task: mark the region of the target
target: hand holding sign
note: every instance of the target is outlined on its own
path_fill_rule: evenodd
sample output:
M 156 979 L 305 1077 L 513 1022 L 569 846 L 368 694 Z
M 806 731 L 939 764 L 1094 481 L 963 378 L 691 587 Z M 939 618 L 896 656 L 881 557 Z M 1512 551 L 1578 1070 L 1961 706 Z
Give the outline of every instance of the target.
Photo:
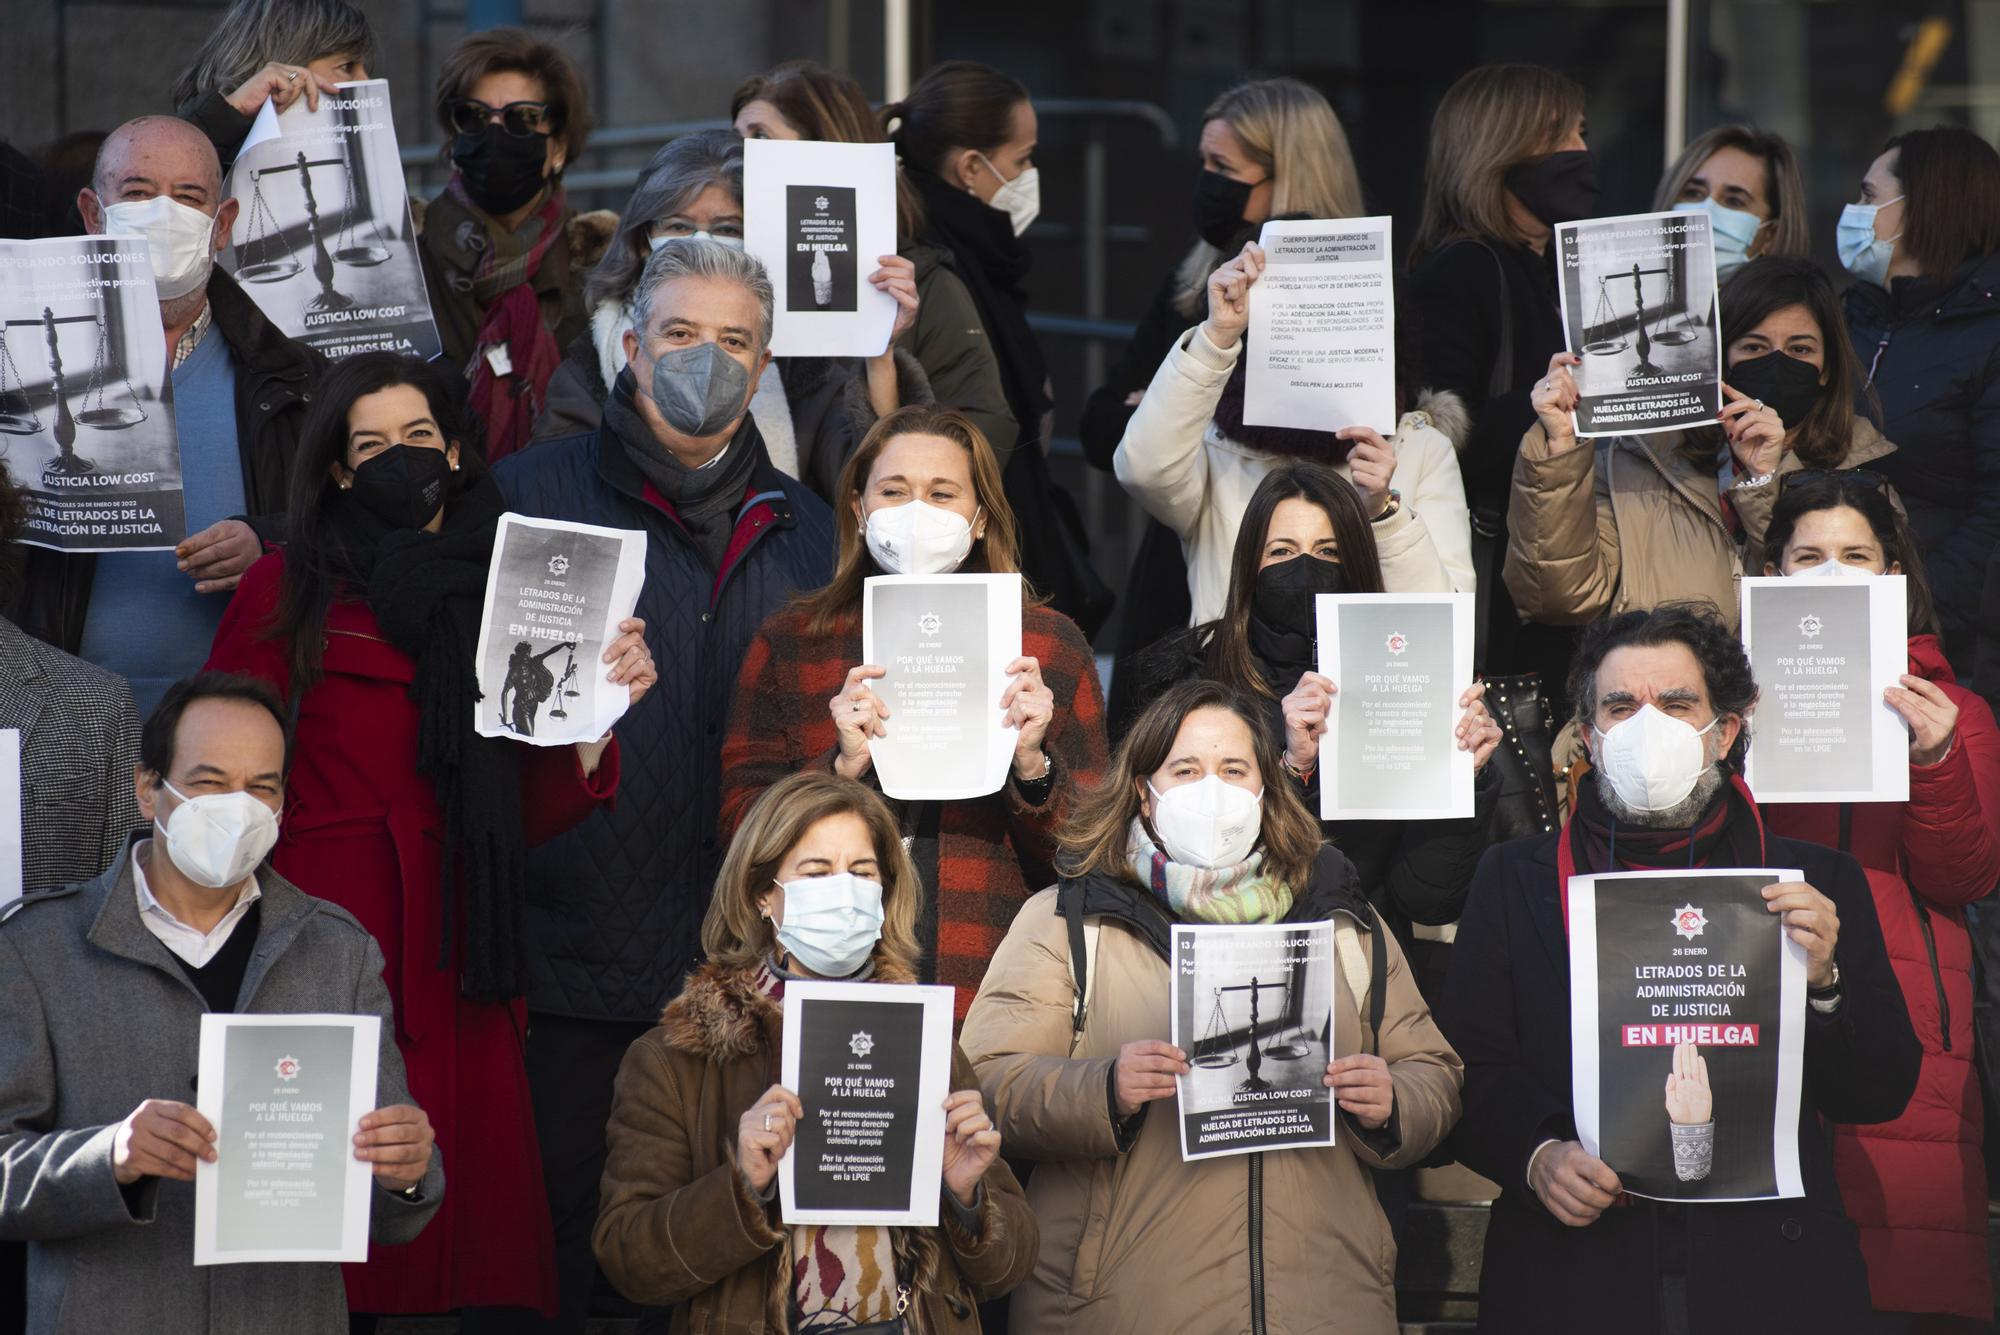
M 1616 1199 L 1623 1188 L 1615 1172 L 1573 1140 L 1549 1144 L 1532 1158 L 1528 1183 L 1547 1210 L 1560 1222 L 1571 1227 L 1585 1227 L 1594 1222 Z
M 879 268 L 870 274 L 868 281 L 878 290 L 892 297 L 897 305 L 890 341 L 891 345 L 913 326 L 919 309 L 918 287 L 913 262 L 896 254 L 878 256 Z M 886 348 L 882 356 L 890 355 Z
M 635 707 L 657 681 L 657 668 L 645 642 L 645 620 L 628 616 L 617 623 L 618 637 L 604 650 L 603 661 L 611 665 L 607 679 L 612 685 L 628 685 L 630 694 L 628 707 Z
M 1004 671 L 1013 679 L 1001 696 L 999 707 L 1004 713 L 1003 727 L 1018 729 L 1013 771 L 1017 777 L 1029 782 L 1043 777 L 1047 766 L 1043 745 L 1054 710 L 1054 692 L 1042 681 L 1038 659 L 1024 655 L 1011 661 Z
M 885 677 L 885 668 L 862 664 L 850 670 L 839 693 L 829 701 L 829 710 L 838 731 L 839 753 L 834 768 L 841 776 L 857 779 L 866 774 L 873 764 L 868 744 L 871 738 L 887 736 L 887 730 L 883 723 L 891 714 L 887 704 L 865 685 L 867 681 Z
M 1955 733 L 1959 712 L 1957 707 L 1939 687 L 1921 677 L 1905 674 L 1900 677 L 1901 688 L 1891 687 L 1884 691 L 1885 702 L 1902 717 L 1911 729 L 1909 752 L 1911 765 L 1919 767 L 1930 767 L 1941 762 L 1948 753 Z
M 1365 1129 L 1379 1129 L 1388 1123 L 1394 1107 L 1394 1085 L 1387 1064 L 1380 1056 L 1367 1054 L 1356 1054 L 1334 1060 L 1327 1065 L 1324 1084 L 1335 1091 L 1337 1103 Z
M 1351 481 L 1359 492 L 1365 514 L 1371 521 L 1382 516 L 1388 507 L 1396 462 L 1395 452 L 1377 431 L 1365 426 L 1348 426 L 1336 432 L 1336 438 L 1355 442 L 1349 455 Z
M 1729 442 L 1738 470 L 1750 477 L 1767 477 L 1775 471 L 1785 451 L 1785 427 L 1776 410 L 1735 390 L 1725 382 L 1720 387 L 1727 403 L 1718 416 Z
M 196 593 L 227 592 L 237 587 L 243 573 L 263 555 L 262 544 L 253 530 L 243 520 L 225 519 L 183 540 L 175 550 L 179 570 L 197 581 L 195 588 Z
M 1315 672 L 1307 672 L 1300 677 L 1297 687 L 1281 701 L 1286 743 L 1285 760 L 1300 774 L 1308 774 L 1317 763 L 1321 738 L 1326 730 L 1326 721 L 1337 686 L 1330 678 Z
M 1157 1040 L 1140 1040 L 1124 1044 L 1120 1049 L 1113 1068 L 1113 1094 L 1119 1118 L 1133 1117 L 1150 1101 L 1174 1096 L 1178 1090 L 1175 1077 L 1188 1073 L 1189 1068 L 1185 1052 L 1171 1044 Z
M 737 1163 L 753 1188 L 760 1194 L 768 1189 L 778 1170 L 779 1162 L 791 1147 L 797 1123 L 803 1116 L 803 1108 L 797 1096 L 780 1084 L 773 1084 L 740 1119 L 737 1138 Z
M 1788 936 L 1805 950 L 1807 958 L 1807 986 L 1815 990 L 1824 990 L 1832 985 L 1834 953 L 1838 937 L 1838 916 L 1832 901 L 1809 884 L 1798 881 L 1770 883 L 1761 890 L 1768 911 L 1782 914 Z
M 944 1183 L 961 1205 L 971 1208 L 983 1174 L 999 1156 L 1002 1137 L 983 1107 L 981 1092 L 975 1088 L 955 1091 L 945 1101 L 946 1122 L 942 1172 Z
M 1477 681 L 1460 696 L 1458 703 L 1463 711 L 1455 729 L 1458 748 L 1473 753 L 1475 774 L 1480 770 L 1491 756 L 1503 736 L 1503 731 L 1487 710 L 1483 702 L 1485 683 Z
M 113 1147 L 114 1179 L 121 1185 L 131 1185 L 147 1175 L 188 1182 L 194 1181 L 196 1160 L 216 1162 L 216 1131 L 208 1119 L 189 1105 L 173 1101 L 149 1099 L 141 1103 L 116 1129 Z
M 1551 455 L 1563 453 L 1577 445 L 1573 414 L 1580 400 L 1580 394 L 1570 367 L 1582 365 L 1582 358 L 1569 352 L 1558 352 L 1551 357 L 1547 375 L 1536 384 L 1531 394 L 1531 404 L 1544 431 Z
M 1255 242 L 1247 242 L 1240 254 L 1214 271 L 1207 284 L 1208 316 L 1203 327 L 1206 336 L 1217 348 L 1230 349 L 1240 341 L 1249 323 L 1249 290 L 1263 272 L 1265 261 L 1264 249 Z
M 360 1119 L 360 1130 L 354 1137 L 356 1159 L 372 1164 L 375 1178 L 390 1190 L 404 1191 L 421 1182 L 427 1170 L 435 1143 L 435 1135 L 426 1113 L 415 1105 L 401 1104 L 378 1109 Z

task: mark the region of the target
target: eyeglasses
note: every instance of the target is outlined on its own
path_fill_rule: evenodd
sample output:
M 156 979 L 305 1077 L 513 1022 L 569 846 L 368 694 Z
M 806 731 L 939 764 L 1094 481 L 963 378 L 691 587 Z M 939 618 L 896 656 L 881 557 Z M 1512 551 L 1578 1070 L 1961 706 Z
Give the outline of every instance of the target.
M 553 117 L 546 102 L 518 101 L 496 108 L 473 99 L 459 98 L 448 102 L 446 108 L 448 118 L 455 133 L 474 136 L 482 132 L 487 124 L 497 119 L 507 134 L 519 138 L 526 138 L 532 135 L 553 133 Z
M 1863 468 L 1849 469 L 1800 469 L 1779 475 L 1779 494 L 1783 495 L 1789 490 L 1821 484 L 1834 484 L 1847 481 L 1875 490 L 1882 490 L 1888 487 L 1888 479 L 1878 472 Z

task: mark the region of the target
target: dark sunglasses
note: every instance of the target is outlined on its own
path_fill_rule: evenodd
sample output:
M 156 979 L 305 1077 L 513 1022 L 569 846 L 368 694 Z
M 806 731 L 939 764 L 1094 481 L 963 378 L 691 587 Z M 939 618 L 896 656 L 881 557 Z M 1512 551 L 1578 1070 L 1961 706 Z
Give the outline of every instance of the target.
M 1788 491 L 1820 484 L 1847 481 L 1875 490 L 1884 490 L 1888 485 L 1888 480 L 1877 472 L 1863 468 L 1850 469 L 1801 469 L 1781 474 L 1779 478 L 1779 494 L 1783 495 Z
M 496 109 L 474 99 L 461 98 L 448 101 L 446 108 L 448 118 L 455 133 L 474 136 L 482 132 L 486 125 L 497 118 L 507 134 L 519 138 L 552 132 L 553 120 L 547 102 L 517 101 Z

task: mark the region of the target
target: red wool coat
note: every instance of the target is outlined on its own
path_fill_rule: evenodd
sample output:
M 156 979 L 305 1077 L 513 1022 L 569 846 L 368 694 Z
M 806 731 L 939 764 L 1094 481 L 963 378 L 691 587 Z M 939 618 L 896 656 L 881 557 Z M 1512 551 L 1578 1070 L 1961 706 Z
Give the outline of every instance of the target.
M 1984 1115 L 1974 1058 L 1972 952 L 1963 909 L 2000 883 L 2000 731 L 1986 702 L 1958 686 L 1934 636 L 1911 638 L 1909 672 L 1939 685 L 1960 709 L 1955 742 L 1946 758 L 1933 768 L 1912 768 L 1909 803 L 1852 804 L 1847 848 L 1866 870 L 1888 951 L 1923 1051 L 1920 1081 L 1903 1116 L 1885 1124 L 1835 1127 L 1835 1167 L 1847 1212 L 1859 1224 L 1873 1304 L 1880 1311 L 1953 1313 L 1990 1321 L 1994 1306 L 1988 1265 L 1986 1180 L 1981 1148 Z M 1771 832 L 1842 848 L 1839 804 L 1771 805 L 1763 810 Z
M 436 1313 L 461 1306 L 518 1306 L 556 1312 L 553 1240 L 524 1064 L 525 1004 L 474 1004 L 458 995 L 456 967 L 439 968 L 444 820 L 431 782 L 415 773 L 419 714 L 407 694 L 416 664 L 384 639 L 370 610 L 360 601 L 337 601 L 328 613 L 323 678 L 299 700 L 293 763 L 273 866 L 296 885 L 353 913 L 381 945 L 412 1096 L 433 1124 L 449 1183 L 442 1208 L 412 1244 L 374 1251 L 368 1263 L 345 1267 L 349 1307 L 361 1313 Z M 573 826 L 615 790 L 619 761 L 614 741 L 592 777 L 583 776 L 574 747 L 523 747 L 521 775 L 524 836 L 531 845 Z M 218 631 L 207 667 L 259 676 L 289 696 L 288 647 L 264 635 L 279 598 L 284 557 L 274 552 L 247 571 Z
M 1055 837 L 1077 792 L 1098 782 L 1108 761 L 1103 704 L 1091 648 L 1071 620 L 1045 607 L 1023 607 L 1023 655 L 1036 658 L 1055 705 L 1044 745 L 1055 767 L 1055 784 L 1041 807 L 1029 807 L 1011 780 L 988 797 L 940 804 L 936 887 L 936 977 L 923 980 L 956 987 L 955 1016 L 962 1022 L 993 954 L 1029 894 L 1054 882 Z M 791 773 L 810 768 L 830 770 L 838 752 L 838 734 L 827 705 L 862 659 L 858 616 L 850 629 L 824 636 L 809 635 L 806 614 L 786 608 L 767 619 L 745 653 L 721 759 L 724 778 L 720 821 L 722 837 L 729 838 L 763 790 Z

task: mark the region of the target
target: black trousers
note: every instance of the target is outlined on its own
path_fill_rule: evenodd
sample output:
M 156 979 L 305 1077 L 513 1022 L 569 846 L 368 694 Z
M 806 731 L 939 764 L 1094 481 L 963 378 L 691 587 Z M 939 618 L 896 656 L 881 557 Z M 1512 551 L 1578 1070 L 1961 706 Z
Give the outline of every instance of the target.
M 607 1156 L 606 1135 L 616 1073 L 630 1044 L 654 1026 L 649 1022 L 591 1020 L 530 1012 L 526 1062 L 546 1192 L 552 1215 L 560 1296 L 560 1315 L 552 1322 L 515 1309 L 464 1312 L 460 1330 L 488 1335 L 518 1332 L 581 1335 L 593 1307 L 593 1294 L 610 1315 L 641 1315 L 640 1332 L 668 1329 L 667 1309 L 640 1310 L 614 1293 L 597 1268 L 590 1240 L 599 1208 L 599 1187 Z

